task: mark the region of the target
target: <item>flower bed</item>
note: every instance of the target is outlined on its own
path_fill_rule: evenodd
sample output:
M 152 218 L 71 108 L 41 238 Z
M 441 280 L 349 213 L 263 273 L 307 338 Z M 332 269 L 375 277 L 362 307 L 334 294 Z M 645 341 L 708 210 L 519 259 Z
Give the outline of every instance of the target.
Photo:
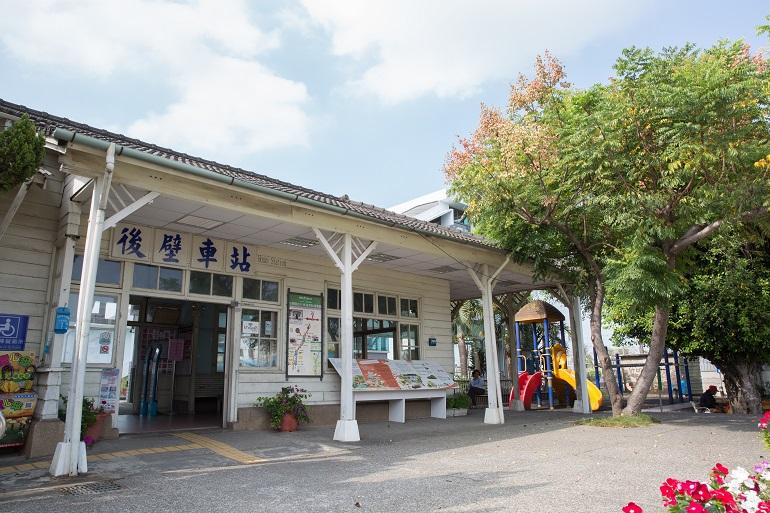
M 661 484 L 660 489 L 663 505 L 670 513 L 770 513 L 770 461 L 764 460 L 753 468 L 753 473 L 739 467 L 730 471 L 724 466 L 718 463 L 712 468 L 708 482 L 692 481 L 688 480 L 682 481 L 673 478 L 669 478 Z M 621 509 L 623 513 L 643 513 L 643 509 L 635 503 L 631 502 Z

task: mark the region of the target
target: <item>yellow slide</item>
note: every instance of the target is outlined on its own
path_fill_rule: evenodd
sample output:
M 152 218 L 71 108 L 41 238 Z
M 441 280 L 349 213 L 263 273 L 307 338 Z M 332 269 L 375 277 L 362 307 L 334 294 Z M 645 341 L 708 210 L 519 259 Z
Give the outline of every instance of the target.
M 576 380 L 574 371 L 567 369 L 567 355 L 562 345 L 556 342 L 551 348 L 553 369 L 553 375 L 555 379 L 562 380 L 574 390 L 576 390 Z M 586 380 L 586 383 L 592 411 L 597 411 L 601 407 L 603 400 L 602 391 L 590 381 Z
M 601 390 L 595 386 L 595 384 L 590 381 L 586 380 L 587 389 L 590 401 L 591 409 L 593 411 L 597 411 L 602 405 L 603 398 Z M 567 384 L 574 390 L 576 389 L 576 381 L 574 371 L 562 368 L 562 369 L 554 369 L 554 378 L 564 381 Z

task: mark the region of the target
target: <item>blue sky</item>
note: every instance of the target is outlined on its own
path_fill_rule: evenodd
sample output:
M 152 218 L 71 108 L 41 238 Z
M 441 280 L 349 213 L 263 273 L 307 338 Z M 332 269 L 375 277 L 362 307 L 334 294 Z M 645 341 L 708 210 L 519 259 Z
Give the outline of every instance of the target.
M 46 111 L 327 192 L 386 207 L 443 187 L 442 161 L 458 135 L 469 134 L 476 126 L 480 103 L 503 105 L 510 82 L 521 72 L 529 73 L 535 55 L 548 48 L 565 63 L 568 79 L 580 87 L 607 80 L 620 49 L 632 45 L 658 48 L 692 42 L 705 47 L 722 38 L 743 38 L 754 46 L 768 46 L 755 36 L 755 28 L 770 11 L 767 1 L 569 1 L 351 1 L 244 2 L 239 0 L 188 2 L 82 0 L 78 2 L 47 0 L 28 2 L 0 0 L 0 98 Z

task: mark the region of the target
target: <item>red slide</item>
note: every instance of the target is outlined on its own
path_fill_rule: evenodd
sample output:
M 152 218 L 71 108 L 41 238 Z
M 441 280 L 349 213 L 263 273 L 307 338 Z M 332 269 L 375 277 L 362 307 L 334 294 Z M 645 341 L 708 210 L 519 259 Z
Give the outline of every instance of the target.
M 531 375 L 524 372 L 519 373 L 519 383 L 520 397 L 523 402 L 524 408 L 528 410 L 531 408 L 532 399 L 535 393 L 539 388 L 542 382 L 542 372 L 537 372 Z M 514 399 L 514 391 L 512 388 L 509 399 L 509 405 Z

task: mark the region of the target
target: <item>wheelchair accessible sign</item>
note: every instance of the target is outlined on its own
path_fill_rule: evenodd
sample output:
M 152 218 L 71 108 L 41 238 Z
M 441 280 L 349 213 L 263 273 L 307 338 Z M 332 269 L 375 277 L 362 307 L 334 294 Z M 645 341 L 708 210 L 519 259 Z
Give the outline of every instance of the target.
M 29 316 L 25 315 L 4 314 L 0 314 L 0 350 L 15 351 L 20 351 L 24 350 L 26 339 Z

